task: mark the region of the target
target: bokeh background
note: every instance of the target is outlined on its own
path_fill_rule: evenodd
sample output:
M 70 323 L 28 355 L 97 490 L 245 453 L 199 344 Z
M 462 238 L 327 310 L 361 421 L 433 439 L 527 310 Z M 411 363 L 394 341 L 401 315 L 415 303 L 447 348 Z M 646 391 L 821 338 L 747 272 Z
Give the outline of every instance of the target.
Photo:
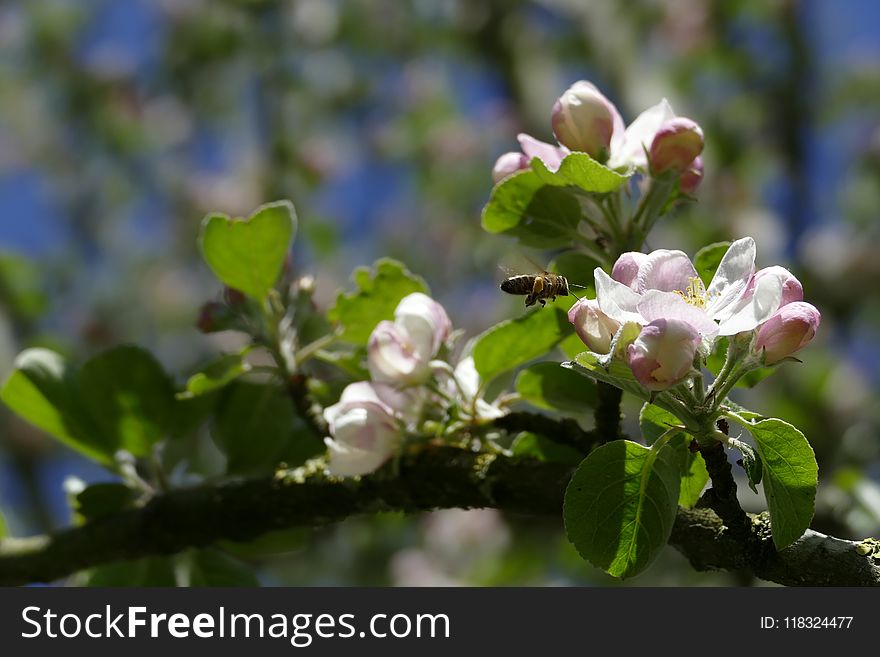
M 804 364 L 785 367 L 756 391 L 739 392 L 742 403 L 798 424 L 817 450 L 821 482 L 814 528 L 858 539 L 880 532 L 880 149 L 880 4 L 869 0 L 641 0 L 625 3 L 577 0 L 68 0 L 25 0 L 0 4 L 0 373 L 5 377 L 18 350 L 46 344 L 79 360 L 120 341 L 144 344 L 181 378 L 235 338 L 202 336 L 193 327 L 199 305 L 220 292 L 197 253 L 199 220 L 210 210 L 246 216 L 261 202 L 290 197 L 299 211 L 301 232 L 294 251 L 295 270 L 316 275 L 319 301 L 330 303 L 354 267 L 389 254 L 424 276 L 457 325 L 474 334 L 521 310 L 521 305 L 497 293 L 498 267 L 518 246 L 481 232 L 479 217 L 490 190 L 492 162 L 524 131 L 551 141 L 549 114 L 554 99 L 574 80 L 591 79 L 621 108 L 625 121 L 666 95 L 678 113 L 697 119 L 706 133 L 706 174 L 698 200 L 655 228 L 648 245 L 693 251 L 707 242 L 753 234 L 759 245 L 759 266 L 781 263 L 793 270 L 824 317 L 819 338 L 803 354 Z M 253 560 L 264 584 L 611 584 L 611 580 L 579 559 L 554 521 L 504 517 L 495 511 L 443 511 L 415 519 L 392 515 L 356 520 L 296 536 L 284 554 Z M 107 481 L 109 475 L 1 409 L 0 414 L 0 505 L 15 536 L 69 525 L 64 480 Z M 697 574 L 671 549 L 636 584 L 749 584 L 750 578 L 736 573 Z M 764 501 L 740 486 L 745 507 L 758 511 Z

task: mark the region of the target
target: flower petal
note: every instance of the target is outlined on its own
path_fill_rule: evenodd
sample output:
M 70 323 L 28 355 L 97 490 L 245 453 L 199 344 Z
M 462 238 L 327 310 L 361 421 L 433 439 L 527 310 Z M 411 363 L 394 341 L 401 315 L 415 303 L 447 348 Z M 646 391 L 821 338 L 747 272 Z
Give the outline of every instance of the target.
M 650 147 L 655 135 L 662 125 L 676 116 L 668 101 L 664 98 L 656 105 L 642 112 L 626 129 L 618 149 L 614 150 L 615 141 L 612 141 L 612 153 L 608 163 L 609 168 L 615 168 L 630 165 L 645 169 L 647 168 L 647 161 L 646 150 Z
M 784 285 L 786 277 L 779 273 L 769 273 L 756 282 L 753 294 L 749 297 L 741 300 L 732 306 L 732 311 L 727 318 L 720 323 L 719 334 L 723 336 L 733 335 L 745 331 L 751 331 L 771 317 L 778 309 L 781 303 Z
M 640 252 L 625 252 L 619 256 L 612 268 L 611 277 L 615 280 L 633 289 L 637 289 L 637 279 L 640 267 L 648 258 L 647 254 Z
M 636 290 L 643 293 L 652 289 L 669 292 L 676 291 L 685 291 L 693 279 L 697 278 L 698 276 L 688 256 L 683 251 L 659 249 L 650 253 L 640 266 Z
M 594 276 L 596 291 L 596 299 L 601 310 L 609 317 L 621 323 L 630 321 L 642 324 L 642 319 L 637 309 L 641 296 L 627 286 L 615 281 L 601 268 L 597 267 L 594 271 Z
M 688 323 L 704 337 L 713 338 L 718 334 L 718 326 L 704 311 L 686 302 L 680 295 L 670 292 L 655 290 L 649 290 L 642 296 L 638 306 L 638 310 L 642 317 L 644 323 L 650 323 L 662 319 L 674 319 Z
M 563 158 L 571 151 L 564 147 L 559 147 L 536 139 L 525 133 L 520 133 L 517 137 L 522 151 L 530 160 L 536 157 L 540 159 L 550 171 L 556 171 L 559 167 Z
M 744 237 L 732 243 L 723 257 L 707 290 L 708 302 L 706 309 L 707 314 L 714 319 L 719 320 L 727 319 L 733 311 L 732 304 L 739 299 L 745 290 L 754 271 L 756 252 L 756 247 L 753 237 Z

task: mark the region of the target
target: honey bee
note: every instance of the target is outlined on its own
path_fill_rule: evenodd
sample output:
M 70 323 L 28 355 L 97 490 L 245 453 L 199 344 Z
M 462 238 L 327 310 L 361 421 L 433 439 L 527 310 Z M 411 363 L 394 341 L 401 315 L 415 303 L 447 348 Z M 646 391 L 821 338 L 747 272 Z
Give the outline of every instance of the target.
M 510 276 L 501 283 L 500 289 L 509 294 L 526 296 L 525 304 L 528 308 L 538 302 L 544 307 L 547 300 L 554 301 L 557 296 L 568 296 L 570 293 L 568 280 L 565 276 L 544 270 L 539 275 L 523 274 Z

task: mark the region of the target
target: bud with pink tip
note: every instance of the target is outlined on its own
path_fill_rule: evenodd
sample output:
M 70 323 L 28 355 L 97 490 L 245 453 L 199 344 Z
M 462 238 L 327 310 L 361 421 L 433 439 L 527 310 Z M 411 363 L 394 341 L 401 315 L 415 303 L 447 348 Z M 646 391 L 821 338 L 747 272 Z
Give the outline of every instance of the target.
M 627 349 L 627 361 L 636 379 L 647 389 L 657 391 L 664 390 L 682 381 L 692 369 L 696 350 L 701 341 L 700 332 L 688 323 L 679 319 L 670 318 L 655 320 L 643 327 L 638 337 Z
M 612 138 L 616 129 L 623 132 L 623 124 L 616 107 L 591 83 L 584 80 L 575 83 L 560 96 L 552 110 L 552 129 L 559 143 L 574 151 L 585 152 L 595 159 L 602 161 L 607 159 Z
M 357 382 L 346 387 L 338 403 L 324 409 L 324 415 L 332 437 L 325 438 L 330 458 L 328 469 L 332 475 L 341 477 L 363 475 L 374 471 L 388 459 L 399 445 L 402 433 L 391 408 L 380 399 L 373 385 L 368 382 Z
M 497 159 L 492 171 L 492 179 L 495 184 L 513 174 L 526 169 L 529 167 L 529 160 L 522 152 L 508 152 L 503 154 Z
M 791 355 L 809 343 L 814 337 L 818 329 L 821 319 L 821 315 L 815 307 L 808 303 L 800 301 L 794 301 L 784 305 L 759 328 L 755 347 L 758 352 L 764 351 L 766 364 L 773 364 Z
M 568 321 L 574 325 L 576 333 L 588 348 L 595 353 L 606 354 L 610 351 L 611 342 L 620 325 L 618 321 L 612 319 L 600 310 L 596 300 L 588 299 L 581 299 L 568 311 Z
M 701 154 L 704 144 L 704 139 L 702 130 L 698 124 L 691 120 L 683 117 L 676 117 L 665 122 L 657 132 L 654 137 L 649 150 L 651 167 L 653 172 L 658 174 L 670 170 L 682 173 L 688 170 L 696 158 Z

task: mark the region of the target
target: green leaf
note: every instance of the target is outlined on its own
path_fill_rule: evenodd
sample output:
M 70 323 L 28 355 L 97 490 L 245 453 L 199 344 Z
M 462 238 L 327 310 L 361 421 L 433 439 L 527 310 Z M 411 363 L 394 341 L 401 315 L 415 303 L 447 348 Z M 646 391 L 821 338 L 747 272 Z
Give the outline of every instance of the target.
M 36 347 L 22 352 L 15 361 L 15 368 L 0 390 L 0 398 L 18 415 L 74 449 L 93 459 L 105 464 L 112 463 L 116 443 L 98 431 L 91 416 L 84 410 L 77 386 L 77 373 L 59 353 Z
M 556 307 L 535 309 L 516 319 L 504 321 L 489 329 L 476 338 L 472 352 L 475 367 L 483 382 L 487 382 L 502 372 L 508 371 L 545 354 L 572 331 L 565 311 Z
M 537 175 L 540 180 L 546 184 L 556 186 L 575 186 L 586 192 L 603 194 L 615 191 L 619 188 L 628 180 L 630 176 L 619 173 L 601 164 L 584 152 L 573 152 L 564 157 L 557 171 L 552 173 L 539 158 L 533 158 L 530 164 L 532 169 Z
M 729 444 L 739 450 L 742 456 L 742 460 L 741 464 L 747 475 L 748 480 L 748 484 L 752 491 L 757 494 L 757 486 L 761 481 L 763 474 L 763 465 L 760 458 L 752 447 L 747 443 L 733 438 L 729 438 Z
M 168 429 L 169 435 L 174 438 L 182 438 L 190 435 L 202 426 L 217 405 L 220 398 L 219 391 L 215 391 L 191 397 L 176 398 Z
M 85 573 L 85 585 L 91 587 L 173 587 L 177 585 L 173 557 L 165 557 L 153 556 L 129 561 L 120 561 L 104 565 L 91 569 Z
M 681 426 L 682 422 L 674 414 L 651 403 L 647 403 L 642 406 L 639 417 L 639 423 L 642 435 L 645 441 L 648 446 L 652 445 L 660 436 L 664 434 L 673 426 Z
M 195 587 L 236 587 L 240 586 L 249 587 L 260 586 L 252 567 L 216 549 L 206 548 L 183 557 L 189 566 L 189 579 L 188 586 Z
M 700 249 L 694 257 L 694 266 L 704 286 L 708 287 L 723 257 L 730 245 L 730 242 L 718 242 L 706 246 Z
M 227 471 L 233 473 L 269 472 L 283 461 L 292 466 L 324 451 L 324 446 L 320 439 L 307 432 L 295 414 L 290 400 L 282 389 L 276 386 L 239 382 L 234 382 L 225 388 L 211 427 L 211 434 L 216 444 L 228 456 Z
M 0 511 L 0 540 L 9 535 L 8 534 L 8 529 L 6 521 L 2 511 Z
M 516 379 L 515 388 L 524 400 L 539 408 L 550 410 L 557 410 L 581 413 L 595 406 L 597 394 L 595 384 L 569 369 L 564 368 L 557 362 L 541 362 L 530 366 L 519 373 Z
M 569 539 L 585 559 L 614 576 L 625 578 L 638 574 L 648 567 L 667 543 L 676 514 L 680 479 L 680 456 L 672 445 L 668 444 L 656 450 L 629 441 L 617 440 L 598 447 L 579 466 L 566 489 L 564 507 L 565 528 Z
M 702 457 L 686 448 L 688 443 L 693 439 L 690 434 L 683 432 L 673 438 L 674 444 L 681 443 L 683 447 L 680 452 L 684 455 L 682 465 L 680 488 L 678 504 L 689 509 L 698 501 L 709 479 L 709 475 Z M 639 422 L 642 434 L 647 444 L 652 445 L 656 440 L 673 426 L 681 426 L 681 422 L 674 414 L 650 403 L 645 403 L 640 413 Z
M 108 482 L 91 484 L 74 497 L 74 511 L 84 519 L 89 520 L 108 516 L 133 507 L 137 497 L 137 492 L 121 483 Z
M 578 465 L 583 459 L 583 455 L 580 451 L 569 445 L 561 444 L 541 435 L 528 432 L 523 432 L 516 437 L 511 446 L 511 451 L 515 457 L 527 457 L 546 462 L 552 462 L 561 463 L 573 466 Z
M 236 354 L 227 354 L 212 362 L 201 371 L 193 375 L 188 379 L 185 392 L 178 394 L 178 398 L 183 399 L 202 395 L 225 386 L 242 375 L 250 371 L 251 366 L 245 359 L 247 351 Z
M 688 450 L 685 453 L 685 460 L 683 467 L 680 484 L 680 489 L 678 505 L 687 508 L 692 508 L 699 500 L 706 485 L 709 481 L 710 477 L 705 465 L 705 462 L 701 456 Z
M 638 383 L 628 366 L 620 360 L 612 360 L 607 367 L 600 364 L 598 355 L 587 351 L 580 353 L 573 361 L 562 364 L 578 373 L 596 380 L 609 383 L 645 401 L 651 401 L 651 392 Z
M 813 450 L 803 434 L 795 427 L 781 419 L 769 418 L 753 422 L 742 422 L 754 438 L 763 467 L 763 485 L 770 513 L 773 539 L 777 549 L 783 549 L 801 537 L 808 527 L 813 517 L 816 491 L 818 482 L 818 468 Z
M 594 269 L 600 265 L 591 256 L 575 251 L 566 251 L 555 258 L 549 265 L 549 270 L 564 275 L 571 285 L 581 286 L 585 289 L 575 288 L 571 290 L 579 297 L 595 297 L 594 282 Z
M 428 294 L 428 289 L 424 280 L 408 271 L 400 262 L 386 257 L 377 261 L 373 266 L 374 274 L 366 267 L 357 268 L 352 277 L 358 288 L 354 293 L 339 293 L 335 304 L 327 313 L 328 319 L 332 322 L 342 325 L 343 329 L 339 339 L 357 345 L 366 345 L 370 335 L 378 322 L 391 319 L 400 300 L 411 293 L 420 292 Z
M 88 410 L 105 442 L 114 446 L 114 450 L 123 449 L 137 456 L 148 456 L 153 445 L 164 437 L 172 423 L 175 401 L 172 383 L 161 366 L 148 351 L 134 345 L 122 345 L 105 351 L 86 362 L 81 369 L 78 379 L 83 406 Z
M 261 206 L 248 218 L 233 218 L 220 214 L 212 214 L 205 217 L 201 226 L 200 244 L 203 255 L 207 263 L 219 280 L 229 287 L 239 290 L 258 300 L 262 300 L 274 286 L 281 273 L 296 230 L 297 221 L 293 205 L 288 201 L 279 201 Z
M 540 179 L 534 171 L 527 170 L 508 177 L 493 188 L 489 201 L 483 210 L 482 225 L 487 232 L 515 237 L 524 245 L 539 248 L 556 248 L 570 246 L 581 218 L 581 208 L 578 199 L 566 189 L 549 185 Z

